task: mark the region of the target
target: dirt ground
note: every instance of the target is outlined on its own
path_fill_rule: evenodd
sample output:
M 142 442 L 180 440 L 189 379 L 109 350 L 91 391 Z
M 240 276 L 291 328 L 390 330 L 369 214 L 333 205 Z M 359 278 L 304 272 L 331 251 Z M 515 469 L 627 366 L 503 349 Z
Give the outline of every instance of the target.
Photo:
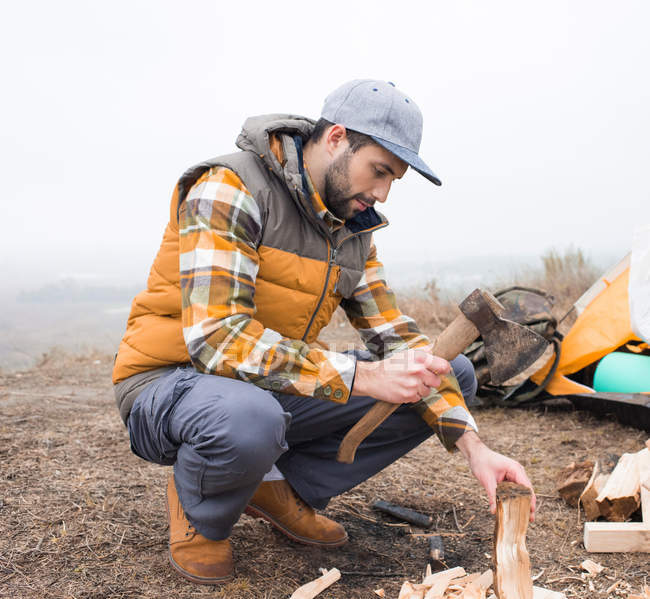
M 427 539 L 411 534 L 426 532 L 382 516 L 369 506 L 375 498 L 385 499 L 433 515 L 432 529 L 443 536 L 448 566 L 462 565 L 469 572 L 481 571 L 491 566 L 493 520 L 484 495 L 468 471 L 461 456 L 447 454 L 435 438 L 351 492 L 333 500 L 325 513 L 346 525 L 351 541 L 341 549 L 328 551 L 295 545 L 261 522 L 243 515 L 231 536 L 236 559 L 236 580 L 225 587 L 200 587 L 184 581 L 168 567 L 164 487 L 170 469 L 148 464 L 130 453 L 127 436 L 114 404 L 110 382 L 111 358 L 103 355 L 75 358 L 54 353 L 34 370 L 0 377 L 0 598 L 100 598 L 171 597 L 286 598 L 300 585 L 318 576 L 320 567 L 341 569 L 342 579 L 323 594 L 323 598 L 373 598 L 373 589 L 384 588 L 388 597 L 396 597 L 403 579 L 419 580 L 426 564 Z M 527 468 L 538 494 L 538 519 L 529 528 L 527 541 L 537 585 L 565 592 L 568 597 L 624 597 L 650 583 L 648 554 L 587 554 L 582 544 L 582 525 L 576 512 L 557 497 L 554 479 L 558 469 L 573 461 L 640 450 L 647 434 L 567 407 L 531 411 L 487 409 L 474 412 L 484 440 L 495 449 L 519 459 Z M 589 557 L 606 567 L 590 586 L 581 575 L 579 563 Z M 608 596 L 604 591 L 617 581 L 621 582 Z

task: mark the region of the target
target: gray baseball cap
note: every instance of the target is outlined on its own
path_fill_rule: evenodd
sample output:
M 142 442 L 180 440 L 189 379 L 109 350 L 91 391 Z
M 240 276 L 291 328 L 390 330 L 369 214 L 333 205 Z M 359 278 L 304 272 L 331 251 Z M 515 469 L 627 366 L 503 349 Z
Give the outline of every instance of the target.
M 321 117 L 333 123 L 340 124 L 347 128 L 371 136 L 373 140 L 409 165 L 423 176 L 437 185 L 441 185 L 441 181 L 418 155 L 422 136 L 423 117 L 420 110 L 413 100 L 398 90 L 392 82 L 367 79 L 357 79 L 344 84 L 331 93 L 324 102 Z

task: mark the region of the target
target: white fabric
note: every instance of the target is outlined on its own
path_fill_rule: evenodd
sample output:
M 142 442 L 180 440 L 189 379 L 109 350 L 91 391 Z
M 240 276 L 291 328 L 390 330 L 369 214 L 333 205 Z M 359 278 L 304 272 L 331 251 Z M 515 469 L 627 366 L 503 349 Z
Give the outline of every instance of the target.
M 629 287 L 630 312 L 632 328 L 635 334 L 646 342 L 650 343 L 650 225 L 636 227 L 632 248 Z
M 263 482 L 267 482 L 280 480 L 284 480 L 285 477 L 283 475 L 279 470 L 275 464 L 274 464 L 271 469 L 263 478 Z

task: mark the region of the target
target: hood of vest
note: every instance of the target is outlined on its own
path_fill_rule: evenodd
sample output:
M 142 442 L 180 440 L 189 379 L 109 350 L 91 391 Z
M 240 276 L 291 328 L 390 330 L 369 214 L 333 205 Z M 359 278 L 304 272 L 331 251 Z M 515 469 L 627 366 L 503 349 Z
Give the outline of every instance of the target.
M 285 182 L 291 196 L 311 223 L 329 236 L 329 231 L 322 219 L 318 218 L 313 209 L 310 198 L 306 197 L 303 184 L 302 151 L 297 148 L 295 138 L 299 136 L 304 144 L 309 139 L 316 122 L 306 117 L 287 114 L 270 114 L 250 117 L 246 120 L 236 141 L 236 146 L 245 151 L 252 151 L 261 158 L 270 171 Z M 388 222 L 385 217 L 373 209 L 369 208 L 346 222 L 346 227 L 353 232 L 369 229 Z M 271 148 L 271 137 L 280 139 L 283 155 L 282 165 Z

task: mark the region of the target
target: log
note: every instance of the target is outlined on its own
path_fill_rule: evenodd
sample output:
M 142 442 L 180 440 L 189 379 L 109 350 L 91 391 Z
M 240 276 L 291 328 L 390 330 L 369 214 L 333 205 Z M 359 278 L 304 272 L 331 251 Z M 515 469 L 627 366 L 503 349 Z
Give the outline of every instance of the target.
M 426 515 L 411 509 L 381 500 L 377 500 L 372 505 L 372 507 L 388 514 L 398 519 L 400 519 L 423 528 L 427 528 L 431 526 L 433 522 L 432 516 Z
M 587 551 L 592 552 L 641 552 L 650 553 L 650 526 L 642 522 L 630 522 L 626 523 L 610 522 L 587 522 L 584 529 L 584 545 Z
M 530 569 L 530 561 L 525 542 L 526 533 L 530 516 L 531 496 L 531 491 L 525 486 L 509 482 L 501 482 L 497 487 L 496 495 L 497 505 L 494 538 L 494 557 L 495 573 L 494 590 L 498 599 L 533 599 L 533 586 Z
M 333 568 L 325 573 L 317 579 L 299 587 L 291 596 L 290 599 L 312 599 L 325 589 L 340 579 L 341 575 L 340 570 Z
M 596 501 L 596 499 L 604 487 L 610 475 L 601 473 L 599 464 L 597 461 L 594 466 L 592 474 L 587 484 L 579 498 L 585 513 L 586 520 L 593 521 L 597 519 L 600 515 L 600 508 Z
M 616 522 L 623 522 L 635 511 L 640 507 L 640 472 L 645 471 L 650 461 L 650 450 L 644 449 L 634 454 L 628 453 L 623 454 L 610 476 L 606 484 L 596 499 L 601 514 L 611 521 Z
M 444 561 L 444 548 L 442 539 L 438 534 L 433 536 L 429 537 L 429 565 L 434 570 L 441 570 L 446 568 L 446 565 Z
M 591 478 L 595 466 L 593 461 L 588 461 L 577 463 L 573 462 L 568 466 L 561 470 L 557 477 L 557 490 L 561 497 L 572 507 L 577 507 L 580 497 Z

